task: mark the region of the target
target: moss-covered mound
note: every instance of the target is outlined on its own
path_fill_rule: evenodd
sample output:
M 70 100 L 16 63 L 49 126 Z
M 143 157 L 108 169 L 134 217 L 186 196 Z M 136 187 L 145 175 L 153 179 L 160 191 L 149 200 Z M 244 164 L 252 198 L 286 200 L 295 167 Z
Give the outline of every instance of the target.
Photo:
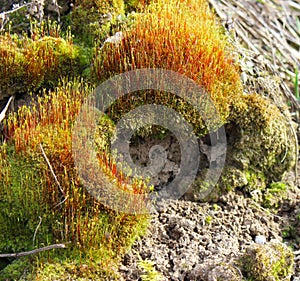
M 56 243 L 66 243 L 67 249 L 55 250 L 15 261 L 0 272 L 0 278 L 11 280 L 19 279 L 24 272 L 25 280 L 118 280 L 117 271 L 118 261 L 139 235 L 143 234 L 148 223 L 148 217 L 117 212 L 100 203 L 86 190 L 75 166 L 72 151 L 72 132 L 75 120 L 84 100 L 93 88 L 77 77 L 83 77 L 100 83 L 117 74 L 144 68 L 157 68 L 171 70 L 190 78 L 204 89 L 203 93 L 213 101 L 220 117 L 207 123 L 191 103 L 168 92 L 150 90 L 131 93 L 122 97 L 108 109 L 108 116 L 99 120 L 98 129 L 94 136 L 98 164 L 110 181 L 123 191 L 135 194 L 149 192 L 145 179 L 133 179 L 126 176 L 112 157 L 109 151 L 115 125 L 123 115 L 139 105 L 158 104 L 172 108 L 193 126 L 197 136 L 205 140 L 209 131 L 225 126 L 228 139 L 228 146 L 226 162 L 220 181 L 209 197 L 204 198 L 200 196 L 207 183 L 202 180 L 202 171 L 186 198 L 194 200 L 205 200 L 216 199 L 221 194 L 233 189 L 240 189 L 258 197 L 269 207 L 277 206 L 276 195 L 282 196 L 287 186 L 282 182 L 285 172 L 292 168 L 296 159 L 296 153 L 289 116 L 284 114 L 268 99 L 258 94 L 247 94 L 243 92 L 237 60 L 222 28 L 205 0 L 155 0 L 148 6 L 149 1 L 120 1 L 83 0 L 75 2 L 72 13 L 65 18 L 71 25 L 71 30 L 75 33 L 74 40 L 69 31 L 62 37 L 59 24 L 49 22 L 33 23 L 29 35 L 12 35 L 9 31 L 0 34 L 0 100 L 13 95 L 18 96 L 31 92 L 36 95 L 31 103 L 8 115 L 3 125 L 3 138 L 0 145 L 0 253 L 27 251 Z M 247 251 L 244 258 L 244 271 L 250 280 L 280 280 L 289 276 L 293 267 L 291 251 L 281 245 L 269 244 L 265 246 L 257 245 Z M 239 278 L 235 269 L 221 264 L 217 277 L 223 278 L 227 273 L 234 280 Z M 120 31 L 118 39 L 102 44 L 112 34 L 130 21 L 128 26 Z M 126 13 L 137 10 L 138 14 L 126 18 Z M 206 155 L 208 159 L 219 160 L 217 155 Z M 86 155 L 82 155 L 83 163 L 90 164 Z M 89 70 L 93 50 L 92 77 Z M 204 223 L 210 224 L 212 218 L 208 216 Z M 207 160 L 201 167 L 211 167 Z M 11 262 L 13 260 L 0 260 L 0 264 Z M 209 148 L 209 141 L 204 144 Z
M 289 280 L 294 269 L 294 256 L 292 250 L 283 243 L 271 242 L 263 245 L 257 244 L 252 244 L 246 251 L 244 255 L 241 260 L 242 260 L 243 271 L 248 280 L 255 281 L 276 281 Z
M 85 55 L 79 47 L 74 45 L 70 35 L 65 39 L 60 36 L 58 26 L 54 24 L 51 27 L 44 25 L 32 29 L 32 34 L 30 38 L 26 35 L 20 36 L 16 34 L 12 35 L 8 33 L 0 36 L 0 100 L 8 96 L 15 95 L 20 95 L 32 91 L 36 92 L 42 88 L 53 88 L 58 84 L 59 78 L 67 76 L 71 78 L 80 75 L 83 70 L 89 65 Z
M 276 106 L 268 99 L 264 98 L 257 94 L 251 94 L 245 96 L 242 104 L 235 104 L 232 113 L 232 121 L 231 126 L 235 126 L 235 142 L 232 148 L 230 159 L 234 165 L 245 172 L 247 189 L 251 192 L 256 189 L 263 190 L 273 182 L 277 182 L 281 180 L 284 173 L 290 170 L 295 165 L 296 159 L 296 155 L 295 140 L 292 134 L 292 124 L 289 116 L 284 116 Z
M 189 200 L 200 200 L 217 201 L 220 195 L 228 191 L 238 189 L 251 196 L 266 207 L 278 208 L 282 202 L 291 183 L 285 183 L 286 176 L 294 167 L 296 163 L 296 154 L 297 156 L 295 137 L 293 133 L 292 123 L 289 115 L 284 115 L 274 104 L 270 99 L 261 96 L 257 94 L 244 94 L 241 99 L 232 106 L 231 113 L 228 124 L 225 125 L 227 138 L 227 151 L 226 160 L 219 183 L 210 192 L 206 192 L 208 182 L 203 181 L 204 177 L 207 172 L 207 168 L 200 170 L 198 178 L 184 197 Z M 216 164 L 219 158 L 216 158 L 212 164 Z
M 110 35 L 111 31 L 118 21 L 118 17 L 120 17 L 125 14 L 125 9 L 123 0 L 104 1 L 100 0 L 84 0 L 80 1 L 76 1 L 75 6 L 72 11 L 70 16 L 72 29 L 76 35 L 76 41 L 79 43 L 84 43 L 89 46 L 93 46 L 95 42 L 101 42 Z
M 83 271 L 83 277 L 95 273 L 105 276 L 114 275 L 114 268 L 122 255 L 138 236 L 142 234 L 147 224 L 147 216 L 119 213 L 104 206 L 89 194 L 82 184 L 75 168 L 72 153 L 72 130 L 75 118 L 79 111 L 83 100 L 92 89 L 82 82 L 65 82 L 54 91 L 46 93 L 35 102 L 19 109 L 17 113 L 9 115 L 4 128 L 6 139 L 0 147 L 0 222 L 2 226 L 0 230 L 0 253 L 9 253 L 26 251 L 56 243 L 67 243 L 67 250 L 52 251 L 26 261 L 31 262 L 30 277 L 26 280 L 43 280 L 49 270 L 55 267 L 57 271 L 53 272 L 56 280 L 66 280 L 64 274 L 67 269 L 72 277 L 77 275 L 77 271 Z M 107 176 L 121 188 L 125 178 L 121 177 L 115 164 L 104 156 L 99 157 L 99 162 Z M 67 268 L 54 266 L 58 257 L 66 263 L 71 259 L 74 264 Z M 45 261 L 51 265 L 45 266 Z M 23 270 L 19 268 L 19 275 Z
M 123 38 L 119 44 L 108 44 L 99 48 L 94 60 L 94 71 L 98 81 L 102 82 L 112 76 L 128 71 L 143 68 L 160 68 L 175 71 L 193 80 L 203 87 L 216 106 L 223 124 L 228 120 L 231 104 L 240 98 L 242 94 L 242 87 L 239 77 L 238 69 L 230 52 L 231 48 L 216 19 L 205 1 L 196 1 L 192 0 L 184 1 L 171 0 L 163 1 L 158 0 L 150 4 L 146 12 L 136 17 L 136 21 L 131 28 L 123 34 Z M 202 135 L 208 130 L 200 115 L 191 105 L 169 93 L 148 91 L 134 94 L 135 99 L 128 97 L 121 98 L 119 103 L 115 107 L 115 114 L 113 118 L 118 119 L 119 115 L 127 112 L 136 106 L 147 103 L 153 103 L 166 105 L 181 113 L 196 129 L 198 134 Z M 221 125 L 219 123 L 211 125 L 210 129 Z
M 232 48 L 205 1 L 170 1 L 153 1 L 144 14 L 137 17 L 135 24 L 125 32 L 119 42 L 115 44 L 108 44 L 100 47 L 94 59 L 94 71 L 97 78 L 101 82 L 114 75 L 141 68 L 162 68 L 172 70 L 191 78 L 205 89 L 207 94 L 212 100 L 221 118 L 221 122 L 216 118 L 215 123 L 208 125 L 189 103 L 169 93 L 154 91 L 142 91 L 124 96 L 115 103 L 112 118 L 116 121 L 125 113 L 138 106 L 145 104 L 163 104 L 176 110 L 192 125 L 199 136 L 204 136 L 208 130 L 214 130 L 225 124 L 228 140 L 228 147 L 226 163 L 220 182 L 206 200 L 217 199 L 220 194 L 233 189 L 240 188 L 247 192 L 258 191 L 263 194 L 272 184 L 282 181 L 285 173 L 291 169 L 295 163 L 296 157 L 296 150 L 290 116 L 282 113 L 271 100 L 255 93 L 251 94 L 243 93 L 238 67 L 234 60 Z M 205 167 L 200 173 L 192 189 L 188 191 L 186 198 L 193 200 L 203 200 L 203 192 L 211 183 L 202 183 L 207 171 Z M 207 163 L 211 169 L 217 163 Z

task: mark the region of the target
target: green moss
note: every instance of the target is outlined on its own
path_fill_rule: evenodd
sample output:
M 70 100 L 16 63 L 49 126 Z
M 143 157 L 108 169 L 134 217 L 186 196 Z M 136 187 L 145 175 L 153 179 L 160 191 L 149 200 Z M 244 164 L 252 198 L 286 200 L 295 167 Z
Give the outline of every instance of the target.
M 286 172 L 291 170 L 295 164 L 296 158 L 295 142 L 290 127 L 288 116 L 284 116 L 274 104 L 269 100 L 256 94 L 242 96 L 241 100 L 234 103 L 231 112 L 230 120 L 226 127 L 227 134 L 229 137 L 228 141 L 226 162 L 219 181 L 212 191 L 204 197 L 206 188 L 203 182 L 206 169 L 202 169 L 192 187 L 187 193 L 186 199 L 199 201 L 215 201 L 221 195 L 229 191 L 239 189 L 252 196 L 254 199 L 265 207 L 277 209 L 286 196 L 286 192 L 289 187 L 283 183 Z
M 63 254 L 59 257 L 55 257 L 50 260 L 44 257 L 38 259 L 35 264 L 35 268 L 31 272 L 26 274 L 21 280 L 24 281 L 40 280 L 45 281 L 50 281 L 54 280 L 61 281 L 73 280 L 80 281 L 97 280 L 101 281 L 110 280 L 120 280 L 120 276 L 119 276 L 113 271 L 117 269 L 113 265 L 109 270 L 101 268 L 101 264 L 97 263 L 91 259 L 87 258 L 86 259 L 77 257 L 73 253 L 67 257 Z
M 222 192 L 227 192 L 235 189 L 242 186 L 246 186 L 247 184 L 247 179 L 241 170 L 233 167 L 228 166 L 230 167 L 225 167 L 224 170 L 222 177 L 221 175 L 221 180 L 219 183 L 220 188 L 224 191 Z
M 96 0 L 84 0 L 77 3 L 71 14 L 71 25 L 73 33 L 76 34 L 75 41 L 79 43 L 83 43 L 88 46 L 93 46 L 97 42 L 103 42 L 110 34 L 115 25 L 117 26 L 119 16 L 124 14 L 124 4 L 123 0 L 104 1 Z
M 41 88 L 52 88 L 57 86 L 61 77 L 68 77 L 70 78 L 79 76 L 83 70 L 87 68 L 89 64 L 89 60 L 82 48 L 76 46 L 68 39 L 64 39 L 60 37 L 43 36 L 39 35 L 37 30 L 36 38 L 21 37 L 17 35 L 11 35 L 7 34 L 0 37 L 0 66 L 2 70 L 0 74 L 0 98 L 7 96 L 26 93 L 31 91 L 36 92 Z
M 245 186 L 247 187 L 246 190 L 251 193 L 253 191 L 258 189 L 259 190 L 264 190 L 266 187 L 266 179 L 264 173 L 258 170 L 259 171 L 253 171 L 249 169 L 249 170 L 246 171 L 246 178 L 247 182 Z
M 287 191 L 288 187 L 285 183 L 281 182 L 273 182 L 265 191 L 263 195 L 263 206 L 264 206 L 268 208 L 273 208 L 278 209 L 278 208 L 283 201 L 287 196 Z
M 229 151 L 227 161 L 229 169 L 240 169 L 242 182 L 235 187 L 244 188 L 245 191 L 250 192 L 257 191 L 266 195 L 266 202 L 271 199 L 269 195 L 274 191 L 274 183 L 279 182 L 283 179 L 284 174 L 291 169 L 295 164 L 295 142 L 290 129 L 289 119 L 281 113 L 277 107 L 269 100 L 257 94 L 244 95 L 240 102 L 234 103 L 230 118 L 231 126 L 236 130 L 231 132 L 234 134 L 234 143 Z M 230 173 L 225 171 L 223 177 L 231 177 Z M 277 195 L 283 195 L 280 191 Z
M 154 266 L 155 265 L 154 262 L 147 260 L 141 260 L 138 262 L 138 266 L 142 269 L 144 273 L 141 276 L 141 280 L 144 281 L 158 281 L 162 280 L 163 276 L 158 272 L 156 270 Z
M 249 280 L 256 281 L 277 281 L 288 280 L 291 276 L 293 272 L 294 268 L 294 256 L 292 250 L 284 244 L 272 242 L 262 245 L 256 244 L 252 244 L 246 251 L 241 260 L 242 265 L 244 274 Z
M 212 223 L 213 218 L 210 216 L 206 216 L 205 221 L 206 224 L 209 225 Z
M 41 174 L 40 164 L 34 159 L 17 155 L 14 149 L 9 148 L 10 152 L 8 151 L 6 156 L 4 169 L 1 170 L 0 193 L 0 221 L 2 226 L 0 230 L 0 252 L 3 253 L 17 252 L 32 249 L 33 245 L 44 244 L 52 238 L 49 228 L 49 218 L 46 214 L 47 210 L 47 206 L 42 204 L 43 200 L 40 187 L 43 185 L 43 171 Z M 40 225 L 39 231 L 33 241 L 34 232 L 39 222 L 39 215 L 44 222 Z
M 82 185 L 73 161 L 71 135 L 74 122 L 84 99 L 91 89 L 79 81 L 65 83 L 54 91 L 46 93 L 29 107 L 25 106 L 19 109 L 18 113 L 9 115 L 5 126 L 6 142 L 0 146 L 0 222 L 2 226 L 0 230 L 0 253 L 27 251 L 51 244 L 69 242 L 67 250 L 55 250 L 37 255 L 33 259 L 34 263 L 27 280 L 51 280 L 47 275 L 51 276 L 56 280 L 64 280 L 66 273 L 70 269 L 72 278 L 77 275 L 81 276 L 80 269 L 84 271 L 82 278 L 91 279 L 98 274 L 102 276 L 113 276 L 113 272 L 122 256 L 130 247 L 139 236 L 144 234 L 148 224 L 148 215 L 133 215 L 117 212 L 108 208 L 95 200 Z M 117 174 L 116 167 L 109 164 L 102 169 L 121 187 L 120 180 L 127 180 Z M 73 268 L 57 267 L 58 259 L 68 262 L 68 258 L 73 259 L 76 264 Z M 108 129 L 109 119 L 102 119 L 99 123 L 99 130 Z M 53 170 L 52 173 L 41 151 L 40 143 Z M 136 183 L 136 187 L 142 189 L 145 183 Z M 53 173 L 55 174 L 60 187 L 54 178 Z M 99 166 L 104 163 L 99 158 Z
M 24 276 L 25 272 L 30 270 L 32 268 L 29 266 L 31 258 L 29 257 L 22 257 L 13 261 L 2 270 L 0 272 L 0 280 L 10 281 L 21 280 L 22 276 Z
M 285 171 L 289 170 L 295 163 L 295 144 L 293 138 L 290 136 L 291 132 L 289 128 L 290 125 L 288 120 L 271 101 L 257 94 L 245 95 L 242 103 L 234 104 L 231 119 L 240 129 L 240 138 L 234 148 L 239 151 L 239 155 L 243 155 L 243 158 L 248 158 L 248 165 L 247 169 L 251 171 L 251 179 L 254 172 L 263 173 L 269 184 L 273 181 L 275 182 L 280 180 Z M 263 180 L 263 176 L 257 176 Z M 238 161 L 238 157 L 234 160 Z

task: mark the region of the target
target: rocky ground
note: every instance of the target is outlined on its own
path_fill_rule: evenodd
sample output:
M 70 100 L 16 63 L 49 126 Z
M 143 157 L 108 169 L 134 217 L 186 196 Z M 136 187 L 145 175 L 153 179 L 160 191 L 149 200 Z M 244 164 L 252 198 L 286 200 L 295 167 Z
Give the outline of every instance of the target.
M 283 243 L 293 248 L 295 256 L 295 271 L 290 281 L 300 281 L 300 161 L 297 174 L 299 180 L 295 180 L 295 171 L 292 171 L 286 179 L 290 184 L 295 186 L 289 188 L 285 199 L 276 210 L 265 209 L 247 194 L 241 190 L 229 193 L 220 197 L 216 203 L 198 203 L 185 200 L 171 200 L 160 202 L 152 215 L 151 225 L 146 236 L 137 241 L 130 253 L 125 256 L 119 270 L 124 280 L 156 280 L 154 275 L 149 279 L 145 279 L 147 270 L 141 261 L 152 264 L 156 272 L 157 280 L 170 280 L 174 281 L 191 280 L 207 281 L 220 280 L 228 281 L 245 280 L 241 265 L 239 261 L 248 247 L 255 243 L 256 238 L 265 239 L 267 244 L 275 241 Z M 146 166 L 149 161 L 148 153 L 151 147 L 160 144 L 166 151 L 168 155 L 165 168 L 151 181 L 157 190 L 166 186 L 176 175 L 180 161 L 180 148 L 172 136 L 168 136 L 162 140 L 150 138 L 136 139 L 130 149 L 130 153 L 134 162 L 141 166 Z M 201 153 L 203 153 L 203 144 L 200 144 Z
M 152 261 L 155 268 L 161 275 L 161 280 L 228 280 L 233 281 L 238 275 L 242 281 L 242 274 L 238 260 L 249 245 L 255 242 L 255 238 L 260 235 L 264 236 L 267 242 L 272 241 L 284 242 L 293 247 L 295 254 L 295 273 L 291 280 L 300 280 L 300 224 L 299 220 L 300 208 L 300 198 L 299 188 L 290 191 L 288 198 L 276 215 L 256 204 L 253 200 L 238 193 L 230 193 L 221 197 L 218 203 L 198 203 L 178 200 L 161 202 L 157 207 L 152 217 L 151 226 L 147 235 L 136 243 L 131 252 L 124 257 L 120 271 L 125 281 L 140 280 L 145 271 L 140 267 L 140 260 Z M 285 236 L 284 241 L 281 236 Z
M 300 168 L 299 161 L 297 175 L 299 180 L 295 180 L 295 171 L 292 171 L 285 180 L 295 187 L 289 188 L 285 199 L 276 210 L 265 209 L 247 194 L 241 191 L 232 192 L 222 196 L 214 203 L 198 203 L 185 200 L 171 200 L 160 202 L 152 215 L 151 225 L 147 235 L 136 243 L 131 252 L 124 257 L 120 271 L 125 280 L 142 280 L 141 276 L 145 273 L 141 265 L 141 260 L 152 262 L 157 272 L 161 274 L 161 280 L 172 280 L 176 281 L 187 280 L 222 280 L 227 281 L 242 280 L 243 276 L 239 260 L 249 245 L 254 244 L 257 237 L 264 237 L 267 243 L 274 241 L 282 242 L 292 247 L 295 254 L 295 272 L 291 280 L 300 281 Z M 137 138 L 130 150 L 131 156 L 137 165 L 146 166 L 149 159 L 148 153 L 151 147 L 159 143 L 166 151 L 169 156 L 165 166 L 169 169 L 164 169 L 152 180 L 157 190 L 167 185 L 177 173 L 180 157 L 180 148 L 170 135 L 162 140 L 147 138 L 143 140 Z M 199 145 L 203 153 L 203 145 Z M 239 279 L 233 279 L 240 275 Z

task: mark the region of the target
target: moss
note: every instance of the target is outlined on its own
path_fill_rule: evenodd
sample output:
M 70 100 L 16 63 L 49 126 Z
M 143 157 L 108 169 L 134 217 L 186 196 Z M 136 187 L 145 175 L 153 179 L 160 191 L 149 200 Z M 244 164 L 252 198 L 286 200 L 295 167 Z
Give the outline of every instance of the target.
M 73 33 L 76 34 L 75 41 L 79 43 L 83 43 L 88 46 L 93 46 L 97 42 L 103 42 L 109 35 L 110 37 L 111 30 L 117 23 L 119 16 L 124 14 L 124 4 L 123 0 L 104 1 L 96 0 L 84 0 L 76 3 L 71 15 L 71 25 Z
M 258 189 L 259 190 L 265 190 L 266 186 L 266 178 L 263 172 L 259 171 L 253 171 L 249 169 L 249 170 L 246 171 L 246 178 L 247 182 L 245 186 L 246 186 L 246 191 L 251 193 L 253 191 Z
M 244 169 L 250 171 L 250 177 L 254 180 L 253 173 L 263 173 L 268 185 L 273 181 L 279 181 L 285 172 L 291 169 L 295 163 L 295 146 L 294 139 L 290 136 L 289 121 L 271 101 L 257 94 L 244 95 L 242 104 L 234 104 L 231 119 L 240 130 L 240 138 L 235 145 L 235 149 L 234 153 L 239 153 L 234 160 L 239 161 L 238 157 L 242 155 L 248 160 L 248 166 Z M 263 176 L 257 176 L 263 180 Z
M 36 92 L 42 87 L 47 88 L 52 88 L 58 85 L 60 77 L 78 77 L 88 65 L 88 60 L 81 48 L 77 47 L 68 39 L 64 39 L 60 37 L 43 36 L 37 33 L 33 39 L 26 36 L 22 37 L 8 34 L 0 36 L 0 66 L 2 70 L 0 74 L 0 99 L 8 96 L 27 93 L 31 91 Z
M 17 155 L 14 149 L 8 148 L 5 161 L 6 162 L 1 172 L 0 191 L 0 221 L 2 226 L 0 230 L 0 253 L 20 252 L 31 248 L 33 243 L 32 239 L 35 230 L 39 222 L 39 215 L 44 220 L 40 227 L 33 245 L 45 243 L 52 238 L 49 229 L 49 225 L 47 221 L 50 218 L 45 215 L 47 207 L 40 202 L 43 202 L 40 186 L 43 182 L 42 178 L 43 174 L 40 171 L 40 163 L 33 159 Z M 32 187 L 36 187 L 35 191 Z
M 246 186 L 248 182 L 247 179 L 240 169 L 239 169 L 232 167 L 225 167 L 223 174 L 219 183 L 220 188 L 225 192 L 230 191 L 242 186 Z
M 147 260 L 141 260 L 138 262 L 138 266 L 145 272 L 141 275 L 141 280 L 144 281 L 159 281 L 164 277 L 158 272 L 157 272 L 154 266 L 155 265 L 154 262 Z
M 264 207 L 278 209 L 282 203 L 285 198 L 286 200 L 287 195 L 287 191 L 288 187 L 285 183 L 281 182 L 274 182 L 269 185 L 271 186 L 267 188 L 263 194 L 263 201 L 262 203 Z
M 150 4 L 151 1 L 149 0 L 141 0 L 143 1 L 137 0 L 124 0 L 125 8 L 126 13 L 129 13 L 135 11 L 135 12 L 139 12 L 143 11 L 146 7 L 146 6 Z
M 28 281 L 37 280 L 50 281 L 54 280 L 61 281 L 73 280 L 80 281 L 97 280 L 101 281 L 110 280 L 120 280 L 120 276 L 113 271 L 117 269 L 112 265 L 111 266 L 110 270 L 102 269 L 100 264 L 90 259 L 81 259 L 81 261 L 75 256 L 72 253 L 69 257 L 65 257 L 65 254 L 60 257 L 55 257 L 50 260 L 49 259 L 41 258 L 38 260 L 36 262 L 35 268 L 30 272 L 24 275 L 21 281 Z
M 205 174 L 207 171 L 207 169 L 203 169 L 201 174 L 196 176 L 197 177 L 191 186 L 184 195 L 183 197 L 185 200 L 194 201 L 202 201 L 204 200 L 210 202 L 216 202 L 218 199 L 221 192 L 218 185 L 212 190 L 209 188 L 211 187 L 210 183 L 205 181 Z
M 206 224 L 209 225 L 212 223 L 213 218 L 210 216 L 206 216 L 205 221 Z
M 86 270 L 83 277 L 92 279 L 96 272 L 102 275 L 113 275 L 112 271 L 122 256 L 140 235 L 146 230 L 148 223 L 148 215 L 132 215 L 124 213 L 119 213 L 104 206 L 89 194 L 82 184 L 75 168 L 72 153 L 72 130 L 75 119 L 86 96 L 91 90 L 87 85 L 79 81 L 64 83 L 53 91 L 48 92 L 27 107 L 20 108 L 16 114 L 9 115 L 5 127 L 6 142 L 0 146 L 0 221 L 3 226 L 0 230 L 0 252 L 15 252 L 24 251 L 55 243 L 70 242 L 65 257 L 62 250 L 55 250 L 36 256 L 34 266 L 27 280 L 54 280 L 52 279 L 42 279 L 51 271 L 56 280 L 66 280 L 64 276 L 69 267 L 61 268 L 57 267 L 57 258 L 65 261 L 69 257 L 73 258 L 77 266 L 71 269 L 73 277 L 86 265 L 92 270 Z M 99 159 L 99 165 L 103 165 L 103 169 L 120 188 L 126 179 L 121 174 L 114 163 L 110 163 L 103 153 L 103 158 Z M 41 144 L 47 158 L 60 185 L 60 189 L 41 151 Z M 99 121 L 99 131 L 106 127 L 106 122 Z M 145 186 L 143 182 L 135 182 L 137 188 L 141 189 Z
M 191 200 L 200 200 L 215 201 L 221 195 L 229 191 L 239 189 L 250 195 L 257 201 L 264 206 L 270 208 L 278 208 L 286 195 L 286 190 L 290 187 L 283 183 L 286 172 L 291 170 L 296 163 L 295 142 L 291 131 L 288 116 L 284 116 L 274 104 L 269 100 L 257 94 L 248 94 L 244 96 L 232 106 L 229 124 L 225 125 L 228 138 L 227 153 L 226 162 L 220 179 L 216 186 L 209 192 L 203 182 L 205 169 L 202 169 L 192 187 L 187 193 L 185 198 Z
M 31 269 L 30 268 L 29 266 L 31 258 L 29 257 L 22 257 L 15 260 L 8 265 L 2 270 L 0 272 L 0 280 L 11 281 L 17 280 L 21 280 L 22 276 L 24 276 L 25 272 Z
M 272 192 L 275 183 L 282 180 L 286 172 L 292 169 L 295 164 L 295 142 L 291 134 L 290 126 L 288 117 L 283 115 L 275 105 L 269 100 L 257 94 L 247 94 L 238 102 L 233 104 L 230 120 L 231 124 L 228 128 L 228 135 L 233 134 L 231 138 L 230 143 L 227 160 L 227 167 L 224 171 L 222 178 L 226 180 L 223 184 L 223 189 L 228 181 L 232 177 L 232 170 L 238 169 L 240 174 L 240 182 L 237 180 L 233 188 L 241 188 L 250 193 L 254 192 L 265 193 L 266 197 L 266 205 L 269 199 L 267 198 Z M 277 195 L 281 196 L 284 194 L 279 192 Z M 231 129 L 233 126 L 235 131 Z
M 244 274 L 249 280 L 256 281 L 275 281 L 288 280 L 291 276 L 293 272 L 294 268 L 294 256 L 292 251 L 289 247 L 281 243 L 271 242 L 263 245 L 257 244 L 252 244 L 246 251 L 241 260 L 242 265 Z
M 202 169 L 200 175 L 198 175 L 196 179 L 189 190 L 188 190 L 184 196 L 185 200 L 198 201 L 216 202 L 219 200 L 220 196 L 228 192 L 247 185 L 247 180 L 244 173 L 240 169 L 230 166 L 225 166 L 220 179 L 217 184 L 213 186 L 205 181 L 205 175 L 208 169 Z
M 188 0 L 184 1 L 173 0 L 163 1 L 158 0 L 149 5 L 146 12 L 136 17 L 135 22 L 124 34 L 124 38 L 120 44 L 106 47 L 99 46 L 94 58 L 93 70 L 97 78 L 101 82 L 116 74 L 136 69 L 147 68 L 161 68 L 175 71 L 192 79 L 206 90 L 219 112 L 220 119 L 210 115 L 214 112 L 209 110 L 205 111 L 206 119 L 206 125 L 203 121 L 203 117 L 188 102 L 169 93 L 154 91 L 141 91 L 133 95 L 127 95 L 119 100 L 115 105 L 114 109 L 115 114 L 111 118 L 117 122 L 121 115 L 142 104 L 154 103 L 169 106 L 178 112 L 195 127 L 195 131 L 200 135 L 207 133 L 207 129 L 216 129 L 226 121 L 229 115 L 230 104 L 242 94 L 242 87 L 239 77 L 239 71 L 233 60 L 229 50 L 232 49 L 221 30 L 214 15 L 205 1 Z M 204 104 L 203 97 L 197 96 L 197 104 Z

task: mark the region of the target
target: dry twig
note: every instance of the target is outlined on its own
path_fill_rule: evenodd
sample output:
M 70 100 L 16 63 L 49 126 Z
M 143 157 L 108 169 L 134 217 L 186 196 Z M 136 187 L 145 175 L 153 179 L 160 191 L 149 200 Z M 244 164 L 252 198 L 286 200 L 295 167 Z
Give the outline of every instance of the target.
M 48 251 L 52 249 L 57 249 L 66 248 L 66 244 L 54 244 L 52 245 L 51 245 L 44 247 L 29 251 L 16 253 L 2 254 L 0 254 L 0 258 L 6 258 L 10 257 L 12 258 L 16 258 L 24 256 L 26 256 L 34 254 L 45 251 Z

